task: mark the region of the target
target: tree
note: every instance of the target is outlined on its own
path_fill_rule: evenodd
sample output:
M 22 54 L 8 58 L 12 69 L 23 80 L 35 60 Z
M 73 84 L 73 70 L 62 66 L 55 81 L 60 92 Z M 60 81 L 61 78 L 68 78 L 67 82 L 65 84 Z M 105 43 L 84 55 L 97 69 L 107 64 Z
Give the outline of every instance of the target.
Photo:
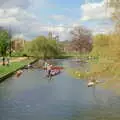
M 91 30 L 89 30 L 85 28 L 80 26 L 81 27 L 76 27 L 71 31 L 72 37 L 72 43 L 71 41 L 72 44 L 71 45 L 73 49 L 74 50 L 75 50 L 81 53 L 88 52 L 90 52 L 92 49 L 92 35 L 90 31 Z
M 5 65 L 5 57 L 7 52 L 10 48 L 10 38 L 9 34 L 7 30 L 1 29 L 0 32 L 0 53 L 2 57 L 3 55 L 3 65 Z
M 47 43 L 48 49 L 48 56 L 52 57 L 56 57 L 59 53 L 60 55 L 60 51 L 61 52 L 59 47 L 59 43 L 57 43 L 57 41 L 53 39 L 54 40 L 47 40 L 48 44 Z
M 104 34 L 98 34 L 94 36 L 93 39 L 93 48 L 90 54 L 90 55 L 95 56 L 97 56 L 98 58 L 98 56 L 102 57 L 106 57 L 110 52 L 109 48 L 110 50 L 110 46 L 111 40 L 109 36 Z
M 59 53 L 59 48 L 57 43 L 56 40 L 49 40 L 45 37 L 44 36 L 40 36 L 38 37 L 31 42 L 30 47 L 27 48 L 29 48 L 29 52 L 30 52 L 32 56 L 39 57 L 43 57 L 41 58 L 45 59 L 49 57 L 54 57 L 58 55 Z
M 32 45 L 32 41 L 27 41 L 25 42 L 24 51 L 23 50 L 24 54 L 28 55 L 26 56 L 31 56 L 32 51 L 31 50 Z

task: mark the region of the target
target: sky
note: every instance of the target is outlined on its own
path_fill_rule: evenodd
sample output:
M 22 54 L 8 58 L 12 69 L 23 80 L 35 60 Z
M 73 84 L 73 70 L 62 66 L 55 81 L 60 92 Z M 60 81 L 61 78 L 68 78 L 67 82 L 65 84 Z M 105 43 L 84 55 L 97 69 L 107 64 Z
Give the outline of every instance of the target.
M 71 30 L 76 26 L 84 26 L 89 29 L 94 33 L 92 34 L 102 33 L 106 33 L 113 30 L 113 24 L 110 17 L 111 15 L 111 10 L 106 10 L 106 6 L 105 4 L 106 0 L 0 0 L 0 26 L 2 26 L 10 29 L 13 33 L 14 37 L 19 37 L 23 38 L 27 40 L 31 40 L 38 36 L 43 35 L 47 35 L 49 31 L 53 33 L 53 35 L 59 35 L 61 41 L 69 39 L 70 36 L 69 31 Z

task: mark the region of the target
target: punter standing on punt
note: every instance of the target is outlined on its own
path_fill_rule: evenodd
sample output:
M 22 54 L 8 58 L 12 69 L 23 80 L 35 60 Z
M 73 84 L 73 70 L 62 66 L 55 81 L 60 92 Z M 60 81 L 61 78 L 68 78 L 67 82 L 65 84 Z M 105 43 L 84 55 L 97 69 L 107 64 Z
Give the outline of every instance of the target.
M 48 64 L 47 67 L 48 76 L 51 80 L 52 74 L 51 76 L 52 65 Z

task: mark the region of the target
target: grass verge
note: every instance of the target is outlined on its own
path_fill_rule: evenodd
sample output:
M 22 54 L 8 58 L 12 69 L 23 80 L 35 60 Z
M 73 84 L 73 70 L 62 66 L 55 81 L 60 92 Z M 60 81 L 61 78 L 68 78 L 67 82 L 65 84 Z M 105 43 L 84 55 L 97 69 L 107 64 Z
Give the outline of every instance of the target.
M 32 59 L 27 59 L 17 62 L 13 62 L 8 66 L 4 66 L 0 65 L 0 78 L 18 69 L 22 67 L 23 67 L 29 63 L 30 63 L 36 59 L 30 58 Z

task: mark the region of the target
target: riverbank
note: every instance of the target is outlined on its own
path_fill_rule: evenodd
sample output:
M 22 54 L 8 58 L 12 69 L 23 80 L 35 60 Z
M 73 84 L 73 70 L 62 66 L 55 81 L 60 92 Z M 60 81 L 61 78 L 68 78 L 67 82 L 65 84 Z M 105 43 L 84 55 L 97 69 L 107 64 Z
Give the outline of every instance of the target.
M 8 67 L 7 65 L 5 66 L 0 65 L 0 82 L 1 82 L 12 75 L 18 70 L 24 68 L 27 64 L 32 63 L 38 60 L 34 59 L 36 58 L 31 58 L 27 59 L 29 58 L 24 59 L 20 58 L 22 59 L 12 61 L 10 65 Z

